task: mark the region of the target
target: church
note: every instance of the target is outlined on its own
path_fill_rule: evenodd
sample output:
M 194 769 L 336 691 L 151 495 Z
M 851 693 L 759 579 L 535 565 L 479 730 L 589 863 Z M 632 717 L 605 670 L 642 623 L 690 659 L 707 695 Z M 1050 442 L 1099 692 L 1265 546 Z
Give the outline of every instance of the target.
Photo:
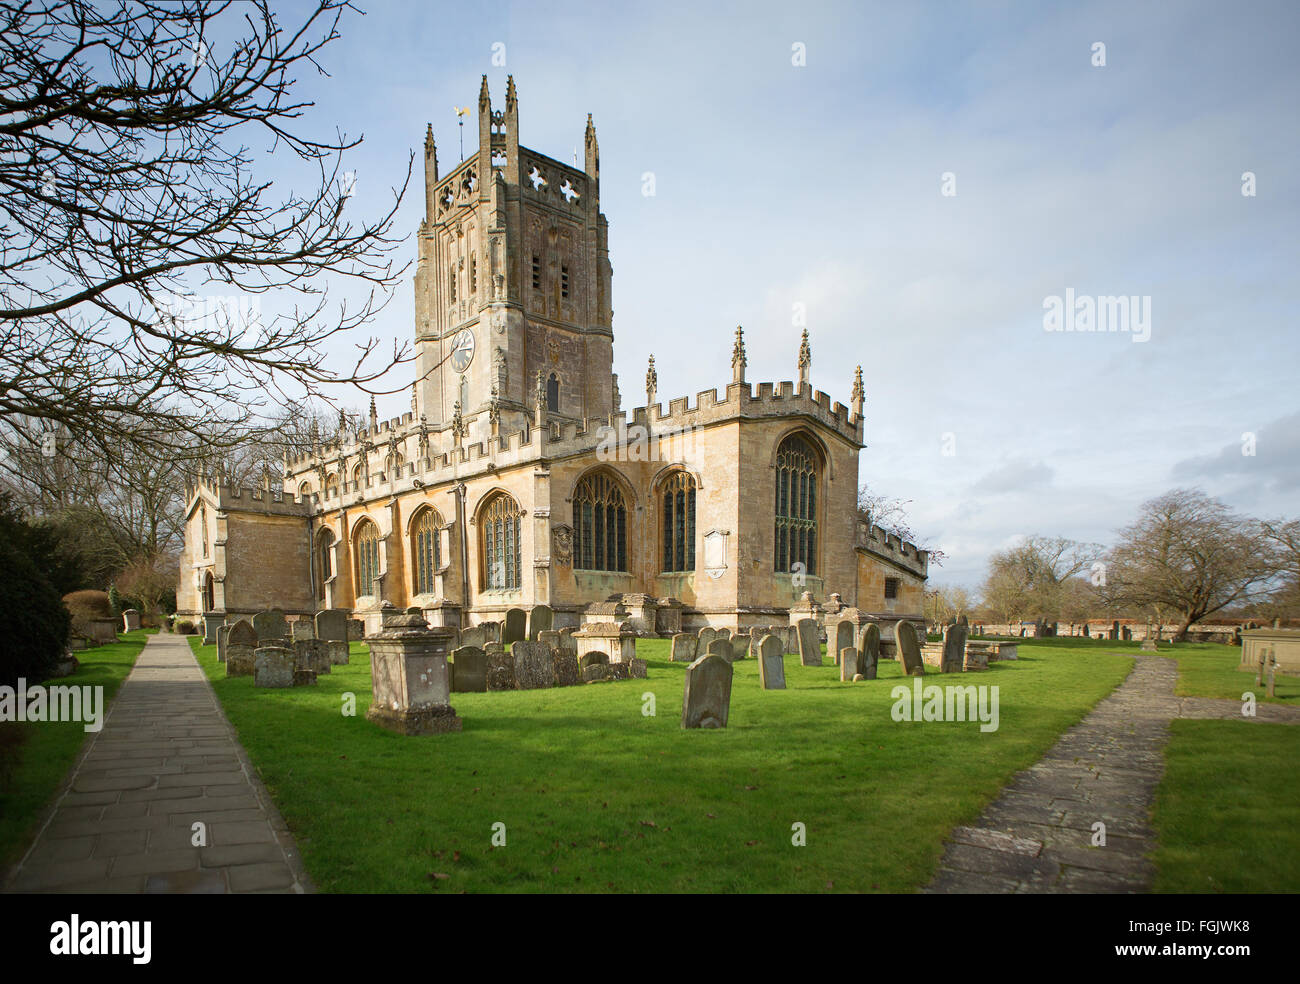
M 607 218 L 600 211 L 600 156 L 594 125 L 588 115 L 582 170 L 519 145 L 518 94 L 510 78 L 502 111 L 493 109 L 485 76 L 478 101 L 479 148 L 444 177 L 430 126 L 425 136 L 425 216 L 419 228 L 415 293 L 417 369 L 409 413 L 381 422 L 372 401 L 368 427 L 324 436 L 308 455 L 284 461 L 282 488 L 231 488 L 219 471 L 190 482 L 177 602 L 179 616 L 222 621 L 277 607 L 290 615 L 342 608 L 378 631 L 382 607 L 421 608 L 431 624 L 458 627 L 503 619 L 507 609 L 550 605 L 556 627 L 579 624 L 588 606 L 617 599 L 656 613 L 648 628 L 663 633 L 708 625 L 739 630 L 788 620 L 792 609 L 854 608 L 879 622 L 886 639 L 899 618 L 921 620 L 927 553 L 859 519 L 859 452 L 864 446 L 864 386 L 858 367 L 848 407 L 810 386 L 811 346 L 804 331 L 792 381 L 749 383 L 743 330 L 736 328 L 730 380 L 723 388 L 659 402 L 653 356 L 647 373 L 645 405 L 624 413 L 613 367 L 612 282 Z

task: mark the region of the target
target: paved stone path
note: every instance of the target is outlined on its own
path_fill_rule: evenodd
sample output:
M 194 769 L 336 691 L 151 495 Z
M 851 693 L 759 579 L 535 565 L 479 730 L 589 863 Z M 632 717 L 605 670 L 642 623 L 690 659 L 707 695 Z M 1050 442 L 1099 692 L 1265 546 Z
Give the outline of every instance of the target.
M 1210 718 L 1300 724 L 1300 708 L 1258 703 L 1256 719 L 1243 717 L 1241 701 L 1175 697 L 1178 664 L 1172 658 L 1136 653 L 1137 662 L 1127 679 L 1080 723 L 1065 733 L 1037 764 L 1016 775 L 973 826 L 954 829 L 935 878 L 925 891 L 933 893 L 1116 893 L 1149 891 L 1155 871 L 1148 857 L 1156 842 L 1148 812 L 1164 771 L 1163 749 L 1168 740 L 1171 718 Z M 1091 847 L 1093 823 L 1105 823 L 1106 847 Z
M 30 851 L 7 877 L 5 892 L 151 893 L 312 892 L 288 830 L 248 760 L 185 638 L 162 633 L 151 636 L 112 704 L 102 730 L 89 741 Z M 192 846 L 194 822 L 206 824 L 206 847 Z

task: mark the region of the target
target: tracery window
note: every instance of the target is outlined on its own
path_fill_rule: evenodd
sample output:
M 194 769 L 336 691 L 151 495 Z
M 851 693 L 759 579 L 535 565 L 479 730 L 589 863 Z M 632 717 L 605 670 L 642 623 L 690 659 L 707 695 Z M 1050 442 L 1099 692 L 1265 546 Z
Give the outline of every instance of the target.
M 358 526 L 354 539 L 356 562 L 356 596 L 368 596 L 376 593 L 374 582 L 380 573 L 379 558 L 379 530 L 371 520 L 363 520 Z
M 483 585 L 488 590 L 515 590 L 521 587 L 520 539 L 521 513 L 517 502 L 508 494 L 496 492 L 484 508 L 480 522 L 481 531 L 480 552 L 483 564 Z
M 585 570 L 625 572 L 629 571 L 627 559 L 626 508 L 622 492 L 617 484 L 607 473 L 598 473 L 585 477 L 578 485 L 573 495 L 574 568 Z
M 663 484 L 661 524 L 663 535 L 663 552 L 662 571 L 667 572 L 690 572 L 695 570 L 695 524 L 697 487 L 694 478 L 686 471 L 677 471 Z
M 816 574 L 817 506 L 819 475 L 819 456 L 810 444 L 799 435 L 791 435 L 782 442 L 778 449 L 776 468 L 774 571 L 784 573 L 796 570 L 795 564 L 801 564 L 803 574 Z
M 433 594 L 436 588 L 436 572 L 442 567 L 440 554 L 439 531 L 442 525 L 442 520 L 438 513 L 431 508 L 425 508 L 419 514 L 412 526 L 413 569 L 415 576 L 415 594 Z

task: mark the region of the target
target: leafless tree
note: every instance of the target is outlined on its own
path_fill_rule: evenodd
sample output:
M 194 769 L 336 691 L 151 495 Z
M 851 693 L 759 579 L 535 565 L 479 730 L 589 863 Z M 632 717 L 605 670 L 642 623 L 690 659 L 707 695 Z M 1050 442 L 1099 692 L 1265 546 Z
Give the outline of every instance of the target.
M 0 4 L 0 440 L 12 444 L 11 423 L 35 421 L 109 455 L 123 444 L 174 451 L 181 433 L 222 445 L 242 441 L 262 408 L 307 394 L 327 397 L 331 383 L 348 382 L 378 393 L 384 372 L 409 358 L 406 345 L 386 355 L 374 337 L 359 343 L 344 368 L 332 368 L 323 344 L 365 324 L 386 302 L 405 271 L 393 267 L 392 220 L 410 179 L 411 165 L 386 214 L 358 220 L 342 158 L 360 139 L 307 132 L 295 73 L 323 70 L 319 58 L 352 6 L 345 0 L 322 0 L 296 24 L 283 26 L 270 1 L 166 3 L 17 0 Z M 254 152 L 273 151 L 277 165 L 295 168 L 292 191 L 280 188 L 254 165 Z M 262 298 L 275 300 L 275 316 L 259 314 Z
M 945 552 L 932 546 L 928 540 L 924 540 L 912 530 L 906 509 L 913 501 L 876 493 L 865 482 L 858 489 L 858 512 L 860 520 L 894 535 L 928 553 L 929 562 L 935 566 L 941 566 L 946 558 Z
M 1144 503 L 1136 522 L 1121 531 L 1119 541 L 1107 558 L 1106 593 L 1120 603 L 1164 617 L 1168 615 L 1178 620 L 1173 639 L 1185 640 L 1188 627 L 1207 615 L 1247 601 L 1264 590 L 1279 571 L 1279 559 L 1259 521 L 1232 512 L 1226 505 L 1198 490 L 1177 489 Z
M 1009 616 L 1008 621 L 1028 616 L 1039 619 L 1058 620 L 1067 604 L 1068 584 L 1092 565 L 1103 549 L 1100 544 L 1078 542 L 1067 538 L 1034 535 L 1007 549 L 993 553 L 989 561 L 989 571 L 982 593 L 989 604 Z

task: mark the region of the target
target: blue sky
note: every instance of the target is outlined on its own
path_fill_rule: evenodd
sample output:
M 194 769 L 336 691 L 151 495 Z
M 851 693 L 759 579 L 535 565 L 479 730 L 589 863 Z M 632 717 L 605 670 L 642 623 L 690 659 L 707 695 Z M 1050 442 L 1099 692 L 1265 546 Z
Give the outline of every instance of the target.
M 358 216 L 380 210 L 432 122 L 444 171 L 459 159 L 453 105 L 474 106 L 484 72 L 500 109 L 509 72 L 519 88 L 521 143 L 566 162 L 581 145 L 587 112 L 597 125 L 614 276 L 615 363 L 626 408 L 641 403 L 647 355 L 656 355 L 660 400 L 726 385 L 734 326 L 746 327 L 750 381 L 794 379 L 799 336 L 791 308 L 806 305 L 814 385 L 847 404 L 856 364 L 867 376 L 866 439 L 860 474 L 878 492 L 909 499 L 913 526 L 950 555 L 933 582 L 978 585 L 989 553 L 1034 532 L 1108 543 L 1146 499 L 1179 485 L 1197 485 L 1247 513 L 1300 513 L 1300 342 L 1295 321 L 1300 135 L 1300 13 L 1293 4 L 823 4 L 648 5 L 372 3 L 364 16 L 347 16 L 322 61 L 330 77 L 299 76 L 313 126 L 365 137 L 344 164 L 355 171 Z M 1151 297 L 1151 338 L 1135 343 L 1131 334 L 1045 332 L 1044 298 L 1074 293 Z M 411 338 L 413 301 L 410 279 L 372 327 L 379 338 Z M 421 188 L 414 183 L 400 212 L 399 231 L 413 233 L 422 214 Z M 407 409 L 405 395 L 380 400 L 381 416 Z M 1244 171 L 1256 175 L 1256 196 L 1241 195 Z M 940 194 L 943 173 L 955 175 L 956 195 Z M 304 9 L 290 2 L 278 8 L 287 24 Z M 492 65 L 493 43 L 505 44 L 506 66 Z M 1105 43 L 1106 66 L 1091 65 L 1096 41 Z M 655 196 L 642 195 L 644 172 L 655 173 Z M 792 65 L 794 43 L 806 45 L 806 65 Z M 1246 433 L 1255 435 L 1254 455 L 1241 454 Z M 478 144 L 471 116 L 465 150 Z

